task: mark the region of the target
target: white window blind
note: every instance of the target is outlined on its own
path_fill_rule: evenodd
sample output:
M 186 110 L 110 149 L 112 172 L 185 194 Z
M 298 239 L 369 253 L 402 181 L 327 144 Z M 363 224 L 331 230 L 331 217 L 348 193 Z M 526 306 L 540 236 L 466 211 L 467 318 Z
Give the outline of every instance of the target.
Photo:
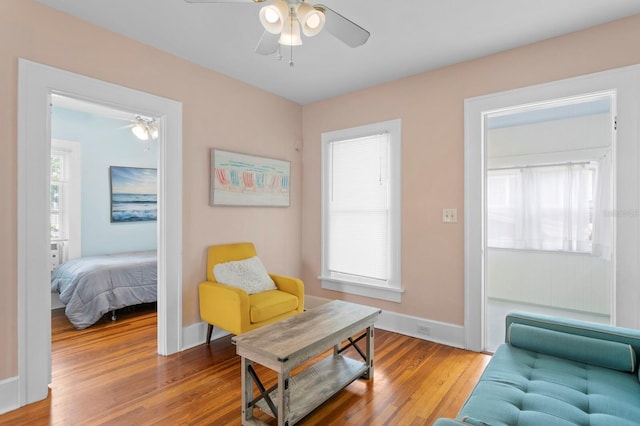
M 328 212 L 328 228 L 327 267 L 329 272 L 336 277 L 350 277 L 356 280 L 360 278 L 377 281 L 385 286 L 389 280 L 390 248 L 390 198 L 389 184 L 390 174 L 390 143 L 388 133 L 359 138 L 332 142 L 329 147 L 330 173 L 330 188 Z
M 320 277 L 324 289 L 392 301 L 400 303 L 403 291 L 401 283 L 401 121 L 397 119 L 352 128 L 322 133 L 322 266 Z

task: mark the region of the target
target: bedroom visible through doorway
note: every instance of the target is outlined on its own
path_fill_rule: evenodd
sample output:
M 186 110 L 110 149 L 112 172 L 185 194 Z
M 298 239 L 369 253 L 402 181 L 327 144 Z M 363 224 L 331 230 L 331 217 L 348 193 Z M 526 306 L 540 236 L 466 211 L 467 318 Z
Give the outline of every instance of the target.
M 105 315 L 116 320 L 116 310 L 140 304 L 157 302 L 157 168 L 158 160 L 157 127 L 154 137 L 141 138 L 132 131 L 141 124 L 141 115 L 67 97 L 54 94 L 52 98 L 51 117 L 51 155 L 50 228 L 52 284 L 52 309 L 64 309 L 69 320 L 78 329 L 89 327 Z M 118 181 L 114 182 L 114 169 L 118 172 Z M 156 123 L 151 117 L 147 122 Z
M 51 377 L 51 306 L 50 291 L 49 200 L 51 95 L 58 94 L 127 111 L 143 112 L 147 116 L 158 117 L 158 219 L 157 223 L 158 257 L 157 351 L 161 356 L 179 352 L 182 347 L 182 129 L 182 106 L 180 102 L 26 60 L 19 58 L 18 113 L 18 151 L 17 160 L 18 188 L 18 346 L 18 376 L 15 382 L 18 390 L 16 398 L 7 405 L 18 407 L 46 398 Z

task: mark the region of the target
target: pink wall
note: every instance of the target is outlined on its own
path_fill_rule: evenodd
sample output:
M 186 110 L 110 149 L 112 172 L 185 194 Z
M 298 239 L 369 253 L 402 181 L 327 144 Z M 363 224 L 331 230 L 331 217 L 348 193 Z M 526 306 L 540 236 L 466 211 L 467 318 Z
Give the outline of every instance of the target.
M 464 161 L 464 99 L 491 93 L 595 72 L 640 63 L 640 49 L 636 46 L 640 36 L 640 14 L 630 18 L 494 55 L 425 73 L 350 94 L 303 106 L 304 165 L 303 176 L 303 276 L 308 294 L 375 305 L 387 310 L 432 320 L 461 325 L 464 321 L 464 237 L 463 233 Z M 321 152 L 320 133 L 396 118 L 402 119 L 403 153 L 403 210 L 402 277 L 405 290 L 401 304 L 323 290 L 317 277 L 321 269 Z M 458 207 L 459 222 L 455 224 L 442 224 L 441 219 L 442 208 Z
M 32 0 L 1 0 L 0 5 L 0 197 L 5 207 L 0 210 L 0 238 L 4 243 L 0 260 L 0 380 L 17 375 L 17 167 L 17 66 L 19 57 L 183 102 L 183 160 L 184 176 L 183 213 L 183 320 L 185 326 L 198 321 L 196 285 L 205 275 L 205 247 L 213 243 L 243 240 L 253 240 L 270 271 L 303 275 L 309 294 L 378 305 L 388 310 L 461 325 L 463 320 L 463 100 L 468 97 L 627 65 L 639 63 L 640 16 L 496 55 L 423 74 L 348 95 L 302 107 L 170 55 L 88 24 L 43 6 Z M 406 290 L 403 304 L 386 303 L 321 290 L 317 278 L 320 271 L 320 132 L 394 118 L 403 119 L 403 279 Z M 292 207 L 268 209 L 212 208 L 208 206 L 208 149 L 213 147 L 268 156 L 292 161 Z M 460 223 L 444 226 L 440 220 L 442 207 L 458 207 Z
M 298 275 L 300 271 L 301 193 L 301 106 L 155 49 L 120 36 L 53 10 L 30 0 L 1 0 L 0 5 L 0 199 L 4 201 L 0 214 L 0 240 L 4 242 L 0 259 L 0 380 L 17 375 L 17 166 L 17 107 L 18 57 L 26 59 L 183 102 L 183 326 L 199 322 L 197 299 L 197 283 L 205 278 L 205 249 L 209 244 L 247 240 L 254 241 L 267 267 L 274 272 Z M 212 147 L 288 160 L 292 163 L 292 183 L 291 206 L 287 208 L 246 208 L 208 207 L 209 151 Z

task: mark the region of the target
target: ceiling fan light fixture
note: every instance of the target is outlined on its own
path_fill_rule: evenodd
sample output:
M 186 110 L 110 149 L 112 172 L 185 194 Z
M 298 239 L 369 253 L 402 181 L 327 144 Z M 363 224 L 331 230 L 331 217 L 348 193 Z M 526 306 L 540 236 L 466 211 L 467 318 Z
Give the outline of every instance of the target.
M 259 19 L 265 30 L 273 34 L 279 34 L 283 31 L 284 23 L 289 15 L 288 6 L 283 0 L 278 0 L 272 4 L 262 7 L 259 14 Z
M 132 133 L 139 139 L 145 141 L 158 138 L 158 128 L 156 124 L 154 119 L 147 119 L 137 116 L 136 119 L 136 123 L 131 128 Z
M 323 12 L 305 2 L 301 2 L 298 7 L 297 12 L 297 16 L 302 28 L 302 31 L 305 36 L 310 37 L 314 36 L 320 32 L 324 26 L 325 22 L 325 16 Z
M 298 46 L 302 45 L 301 32 L 300 24 L 297 19 L 290 18 L 284 26 L 280 35 L 279 43 L 282 45 L 293 46 Z
M 148 140 L 150 135 L 145 127 L 139 124 L 138 124 L 134 126 L 133 126 L 131 130 L 134 135 L 139 139 L 144 141 Z
M 158 138 L 158 128 L 156 124 L 155 123 L 151 123 L 149 127 L 149 133 L 151 138 L 155 140 L 156 139 Z

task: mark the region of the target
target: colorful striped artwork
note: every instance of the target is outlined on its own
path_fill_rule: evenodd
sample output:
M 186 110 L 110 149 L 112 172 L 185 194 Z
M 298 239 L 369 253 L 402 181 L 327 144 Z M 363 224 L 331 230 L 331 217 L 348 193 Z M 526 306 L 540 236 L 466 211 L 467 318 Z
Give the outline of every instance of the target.
M 211 160 L 210 205 L 243 206 L 289 206 L 290 188 L 290 162 L 286 161 L 213 149 L 211 149 Z

